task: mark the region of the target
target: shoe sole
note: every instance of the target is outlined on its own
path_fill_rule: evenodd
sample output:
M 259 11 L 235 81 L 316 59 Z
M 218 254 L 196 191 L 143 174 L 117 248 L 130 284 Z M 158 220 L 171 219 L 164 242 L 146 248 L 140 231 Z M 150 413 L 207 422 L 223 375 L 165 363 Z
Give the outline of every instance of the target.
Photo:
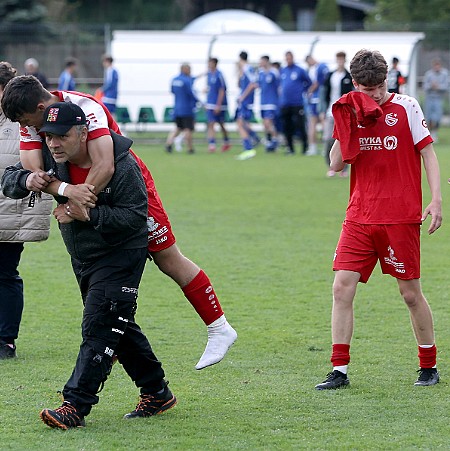
M 419 387 L 433 386 L 438 384 L 439 383 L 439 379 L 435 381 L 434 381 L 431 383 L 417 383 L 419 382 L 414 383 L 414 386 Z
M 40 417 L 43 422 L 47 425 L 52 428 L 57 428 L 65 430 L 69 430 L 69 427 L 63 423 L 62 423 L 55 418 L 49 414 L 47 409 L 44 410 L 40 412 Z M 85 427 L 85 423 L 80 425 L 72 428 L 81 428 Z
M 327 390 L 333 390 L 343 388 L 345 388 L 349 386 L 350 382 L 348 380 L 337 386 L 331 387 L 320 386 L 320 384 L 316 386 L 315 385 L 315 389 L 320 391 Z

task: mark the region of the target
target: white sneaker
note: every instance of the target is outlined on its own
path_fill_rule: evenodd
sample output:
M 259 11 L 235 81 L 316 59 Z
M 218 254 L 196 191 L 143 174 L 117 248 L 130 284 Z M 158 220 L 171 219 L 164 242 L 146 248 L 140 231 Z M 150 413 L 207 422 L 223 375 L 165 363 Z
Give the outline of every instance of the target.
M 315 143 L 311 143 L 313 144 L 309 144 L 309 147 L 306 153 L 306 156 L 313 156 L 317 155 L 317 147 Z
M 224 315 L 208 326 L 208 341 L 204 352 L 195 367 L 197 371 L 220 362 L 224 357 L 229 349 L 236 340 L 237 338 L 237 333 L 226 320 Z
M 182 152 L 183 148 L 183 144 L 184 134 L 180 134 L 174 139 L 174 143 L 175 149 L 177 152 Z
M 256 150 L 252 149 L 248 150 L 246 150 L 242 152 L 238 155 L 236 157 L 237 160 L 242 160 L 240 161 L 246 160 L 252 158 L 256 156 Z

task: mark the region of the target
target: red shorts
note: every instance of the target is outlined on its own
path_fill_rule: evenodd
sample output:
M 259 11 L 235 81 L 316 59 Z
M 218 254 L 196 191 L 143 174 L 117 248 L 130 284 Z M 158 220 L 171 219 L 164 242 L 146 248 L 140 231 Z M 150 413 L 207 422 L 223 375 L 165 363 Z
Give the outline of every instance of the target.
M 420 224 L 400 224 L 374 225 L 360 224 L 348 221 L 344 221 L 333 264 L 333 270 L 347 270 L 360 273 L 360 282 L 366 283 L 379 260 L 383 274 L 389 274 L 398 279 L 408 280 L 420 278 Z
M 163 207 L 162 202 L 157 192 L 153 178 L 145 163 L 136 155 L 130 150 L 131 153 L 137 161 L 144 179 L 148 195 L 148 218 L 147 222 L 148 230 L 148 248 L 149 252 L 157 252 L 166 249 L 175 244 L 176 240 L 172 230 L 168 216 Z

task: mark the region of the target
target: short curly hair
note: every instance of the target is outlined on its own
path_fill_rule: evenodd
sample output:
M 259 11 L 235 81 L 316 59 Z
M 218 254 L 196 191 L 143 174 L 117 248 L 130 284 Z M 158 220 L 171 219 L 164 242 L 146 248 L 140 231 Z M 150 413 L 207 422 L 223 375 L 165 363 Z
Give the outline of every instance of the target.
M 353 79 L 356 83 L 366 86 L 376 86 L 382 83 L 386 80 L 388 70 L 388 66 L 386 61 L 379 51 L 375 51 L 364 49 L 357 51 L 350 64 L 350 72 Z

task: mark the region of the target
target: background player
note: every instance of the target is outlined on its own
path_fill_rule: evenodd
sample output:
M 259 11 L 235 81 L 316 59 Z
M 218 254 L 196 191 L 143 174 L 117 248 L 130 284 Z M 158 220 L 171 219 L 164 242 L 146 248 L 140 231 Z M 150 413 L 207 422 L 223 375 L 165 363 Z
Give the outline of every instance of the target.
M 318 153 L 317 144 L 318 139 L 317 137 L 319 124 L 323 126 L 323 119 L 324 113 L 321 109 L 321 102 L 323 87 L 326 78 L 329 71 L 326 64 L 317 62 L 312 55 L 308 55 L 305 60 L 308 66 L 308 74 L 312 82 L 312 84 L 307 91 L 308 107 L 308 150 L 307 155 L 315 155 Z
M 264 128 L 266 135 L 266 150 L 270 152 L 275 151 L 278 145 L 278 134 L 275 125 L 276 118 L 279 113 L 279 90 L 280 78 L 279 71 L 273 67 L 272 67 L 269 56 L 262 56 L 260 59 L 258 85 L 260 89 L 260 99 L 261 117 L 263 120 Z
M 237 100 L 236 118 L 238 129 L 242 142 L 243 150 L 236 158 L 239 160 L 246 160 L 256 156 L 256 152 L 253 147 L 258 144 L 260 140 L 256 133 L 252 129 L 250 124 L 253 114 L 254 91 L 257 86 L 255 73 L 253 67 L 248 62 L 248 56 L 247 52 L 243 51 L 239 55 L 238 68 L 239 66 L 239 80 L 238 84 L 240 89 L 240 94 Z
M 214 152 L 216 149 L 215 124 L 219 124 L 223 138 L 222 152 L 228 151 L 231 147 L 228 133 L 225 127 L 225 114 L 228 110 L 227 91 L 225 80 L 222 73 L 217 69 L 218 59 L 211 57 L 208 62 L 207 84 L 208 90 L 206 104 L 208 144 L 208 148 L 209 152 Z
M 196 106 L 198 99 L 193 90 L 194 79 L 191 75 L 191 66 L 187 63 L 183 63 L 180 69 L 180 73 L 172 79 L 171 86 L 171 91 L 174 95 L 174 103 L 173 116 L 176 126 L 175 130 L 169 133 L 166 143 L 166 151 L 171 153 L 174 141 L 179 135 L 183 134 L 188 146 L 188 153 L 194 154 L 193 143 L 193 133 L 195 126 L 195 116 Z

